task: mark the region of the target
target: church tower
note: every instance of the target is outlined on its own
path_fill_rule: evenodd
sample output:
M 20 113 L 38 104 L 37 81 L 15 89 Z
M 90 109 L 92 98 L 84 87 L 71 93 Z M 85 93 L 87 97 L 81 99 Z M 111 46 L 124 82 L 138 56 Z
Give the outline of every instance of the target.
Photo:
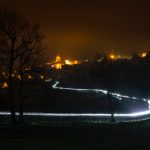
M 59 53 L 57 57 L 56 55 L 56 62 L 60 61 L 60 58 Z

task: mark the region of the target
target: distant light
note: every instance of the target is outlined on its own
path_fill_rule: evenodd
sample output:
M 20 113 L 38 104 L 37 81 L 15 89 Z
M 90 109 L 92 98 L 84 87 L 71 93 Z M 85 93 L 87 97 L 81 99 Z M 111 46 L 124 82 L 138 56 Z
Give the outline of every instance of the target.
M 146 53 L 144 53 L 143 52 L 142 57 L 144 57 L 148 54 Z
M 109 56 L 111 57 L 109 58 L 114 59 L 114 55 L 113 54 Z
M 28 78 L 32 78 L 29 74 Z
M 61 64 L 56 64 L 55 68 L 56 66 L 56 69 L 61 69 Z
M 69 60 L 65 60 L 65 63 L 69 65 L 71 64 Z
M 19 76 L 18 74 L 18 78 L 21 78 L 20 74 Z
M 41 76 L 41 79 L 45 78 L 43 77 L 45 76 Z
M 45 79 L 45 82 L 49 82 L 52 81 L 52 78 L 48 78 L 50 79 Z
M 6 83 L 4 83 L 2 88 L 4 88 L 8 87 L 8 84 Z

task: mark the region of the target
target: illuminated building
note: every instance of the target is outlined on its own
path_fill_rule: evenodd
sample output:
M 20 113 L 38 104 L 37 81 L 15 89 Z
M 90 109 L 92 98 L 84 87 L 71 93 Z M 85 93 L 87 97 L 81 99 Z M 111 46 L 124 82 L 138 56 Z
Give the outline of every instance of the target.
M 143 52 L 145 53 L 141 52 L 137 54 L 141 57 L 145 57 L 146 56 L 148 52 Z
M 143 52 L 142 57 L 144 57 L 148 54 L 146 53 L 144 53 Z
M 60 55 L 59 57 L 59 53 L 57 57 L 56 55 L 56 62 L 55 60 L 54 65 L 51 65 L 51 67 L 55 67 L 57 69 L 62 69 L 62 65 L 70 65 L 79 64 L 77 60 L 73 61 L 67 60 L 61 60 Z
M 59 53 L 57 57 L 56 55 L 56 62 L 57 62 L 61 60 L 59 55 Z
M 65 62 L 67 65 L 71 65 L 71 62 L 69 60 L 65 60 Z
M 60 63 L 54 65 L 56 69 L 61 69 L 62 64 L 58 64 Z

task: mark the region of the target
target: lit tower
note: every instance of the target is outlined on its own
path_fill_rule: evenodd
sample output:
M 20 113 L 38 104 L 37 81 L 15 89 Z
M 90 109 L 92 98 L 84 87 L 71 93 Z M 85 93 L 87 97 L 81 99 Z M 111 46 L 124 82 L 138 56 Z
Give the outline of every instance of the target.
M 57 57 L 56 55 L 56 60 L 57 62 L 61 60 L 60 59 L 59 53 Z

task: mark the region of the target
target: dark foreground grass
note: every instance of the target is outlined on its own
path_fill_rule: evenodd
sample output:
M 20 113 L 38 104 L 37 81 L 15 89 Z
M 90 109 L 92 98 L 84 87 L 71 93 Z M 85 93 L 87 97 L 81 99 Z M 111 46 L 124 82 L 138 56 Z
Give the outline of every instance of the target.
M 150 149 L 150 140 L 147 138 L 133 137 L 133 133 L 138 136 L 137 130 L 137 126 L 119 125 L 117 124 L 112 126 L 105 124 L 106 125 L 94 124 L 48 124 L 50 125 L 36 124 L 33 125 L 29 124 L 23 125 L 0 125 L 0 150 L 25 150 L 23 149 L 32 150 L 87 150 L 99 150 L 103 149 L 110 150 L 116 149 L 121 150 L 143 150 Z
M 15 150 L 19 150 L 17 149 L 24 150 L 24 149 L 31 150 L 48 150 L 46 149 L 55 150 L 99 150 L 103 149 L 112 150 L 118 149 L 119 150 L 145 150 L 147 149 L 148 150 L 150 145 L 150 141 L 146 140 L 124 139 L 114 139 L 102 138 L 82 137 L 60 136 L 43 136 L 37 135 L 39 136 L 31 135 L 16 135 L 4 134 L 0 136 L 1 137 L 0 142 L 0 149 L 3 150 L 8 150 L 6 149 Z

